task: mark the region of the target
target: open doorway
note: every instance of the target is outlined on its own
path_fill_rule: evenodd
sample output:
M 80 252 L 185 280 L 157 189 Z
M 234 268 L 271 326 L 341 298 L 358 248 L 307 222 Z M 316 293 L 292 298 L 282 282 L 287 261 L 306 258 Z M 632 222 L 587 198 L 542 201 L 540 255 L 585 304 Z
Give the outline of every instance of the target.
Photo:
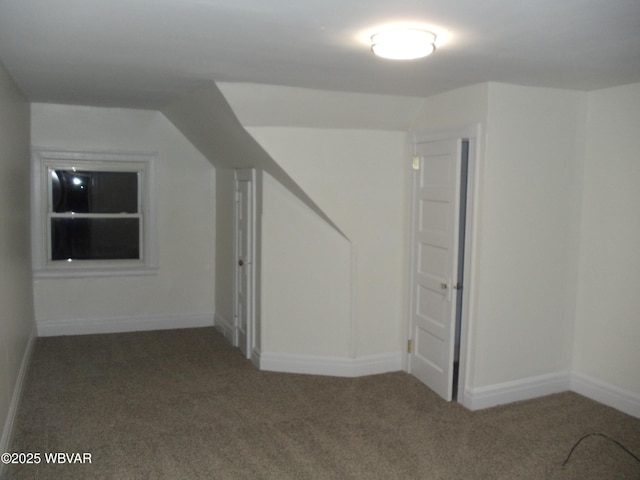
M 459 372 L 460 362 L 460 350 L 462 319 L 463 305 L 463 290 L 465 283 L 464 271 L 465 259 L 465 250 L 466 240 L 465 236 L 466 230 L 467 193 L 468 179 L 469 155 L 469 140 L 464 138 L 461 142 L 460 196 L 459 206 L 458 249 L 457 282 L 455 286 L 456 300 L 456 308 L 454 342 L 453 386 L 452 387 L 452 400 L 457 401 L 458 393 Z

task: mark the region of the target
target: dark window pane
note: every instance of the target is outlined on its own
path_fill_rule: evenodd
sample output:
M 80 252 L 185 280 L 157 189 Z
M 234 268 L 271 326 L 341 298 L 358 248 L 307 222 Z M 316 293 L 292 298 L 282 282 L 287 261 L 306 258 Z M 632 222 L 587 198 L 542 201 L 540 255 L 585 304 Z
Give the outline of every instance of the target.
M 139 219 L 135 218 L 114 219 L 60 218 L 53 218 L 51 224 L 52 260 L 101 260 L 140 259 L 139 244 Z
M 89 171 L 55 170 L 52 173 L 52 211 L 58 213 L 68 212 L 85 213 L 137 213 L 138 205 L 138 172 L 111 172 Z

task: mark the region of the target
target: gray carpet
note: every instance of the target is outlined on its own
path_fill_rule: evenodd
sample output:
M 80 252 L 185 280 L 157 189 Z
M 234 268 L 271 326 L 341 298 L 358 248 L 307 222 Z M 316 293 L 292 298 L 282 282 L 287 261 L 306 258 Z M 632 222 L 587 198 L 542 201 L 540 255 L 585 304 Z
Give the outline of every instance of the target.
M 212 328 L 37 339 L 17 419 L 12 452 L 90 452 L 91 464 L 49 464 L 43 457 L 39 465 L 10 465 L 6 470 L 6 479 L 506 479 L 640 479 L 640 463 L 613 442 L 597 435 L 585 439 L 574 451 L 566 467 L 561 466 L 571 449 L 583 435 L 599 431 L 640 455 L 640 420 L 570 392 L 473 413 L 454 403 L 446 403 L 408 374 L 400 372 L 352 379 L 259 372 Z

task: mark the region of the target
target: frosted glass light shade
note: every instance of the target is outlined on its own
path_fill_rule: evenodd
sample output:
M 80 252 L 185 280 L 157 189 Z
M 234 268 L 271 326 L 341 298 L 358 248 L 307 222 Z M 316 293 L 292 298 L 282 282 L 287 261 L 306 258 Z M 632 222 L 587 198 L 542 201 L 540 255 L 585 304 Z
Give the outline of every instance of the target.
M 408 60 L 426 57 L 435 51 L 435 45 L 436 35 L 429 31 L 414 29 L 406 30 L 393 30 L 385 31 L 374 34 L 371 38 L 371 48 L 374 54 L 384 58 L 402 60 Z

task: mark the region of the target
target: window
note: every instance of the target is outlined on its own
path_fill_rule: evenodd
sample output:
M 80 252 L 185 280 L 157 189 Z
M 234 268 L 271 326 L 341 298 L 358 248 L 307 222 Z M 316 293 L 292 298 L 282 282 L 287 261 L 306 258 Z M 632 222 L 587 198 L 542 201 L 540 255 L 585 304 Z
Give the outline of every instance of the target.
M 157 266 L 157 243 L 154 230 L 154 202 L 155 155 L 57 151 L 38 149 L 33 151 L 33 253 L 34 273 L 38 276 L 81 276 L 138 274 L 153 273 Z

